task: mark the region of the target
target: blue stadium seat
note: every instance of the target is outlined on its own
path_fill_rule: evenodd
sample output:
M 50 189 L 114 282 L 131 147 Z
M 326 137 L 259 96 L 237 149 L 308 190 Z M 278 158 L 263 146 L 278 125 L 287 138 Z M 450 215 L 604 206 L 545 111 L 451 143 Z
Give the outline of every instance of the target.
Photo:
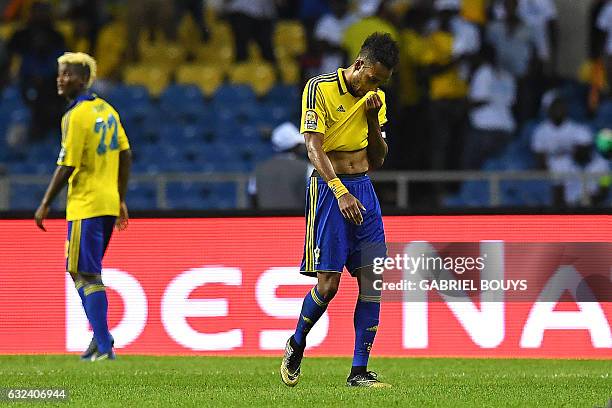
M 7 170 L 9 174 L 36 174 L 37 168 L 35 164 L 31 162 L 25 161 L 11 161 L 7 163 Z
M 241 128 L 240 124 L 234 120 L 230 119 L 219 118 L 219 119 L 214 125 L 214 138 L 216 142 L 223 143 L 236 143 L 237 140 L 241 138 L 240 136 Z
M 467 206 L 476 207 L 485 207 L 490 205 L 489 194 L 489 183 L 486 181 L 467 181 L 462 184 L 460 195 Z
M 2 105 L 6 103 L 17 102 L 21 102 L 22 98 L 21 97 L 21 92 L 18 86 L 16 85 L 9 85 L 3 89 L 1 98 L 0 102 Z
M 550 182 L 543 180 L 510 180 L 501 182 L 502 205 L 511 206 L 550 206 L 552 203 L 552 186 Z
M 213 209 L 234 208 L 236 205 L 235 188 L 233 183 L 215 183 L 193 182 L 181 182 L 179 183 L 171 183 L 168 185 L 167 196 L 169 207 L 173 209 Z
M 47 186 L 43 184 L 37 185 L 28 185 L 12 184 L 10 192 L 10 209 L 15 210 L 35 210 L 43 197 Z
M 27 109 L 21 96 L 21 92 L 18 86 L 14 85 L 10 85 L 5 88 L 2 93 L 0 100 L 0 115 L 5 117 L 9 116 L 14 111 Z
M 230 106 L 228 107 L 244 104 L 251 104 L 256 103 L 256 95 L 250 87 L 246 85 L 237 85 L 225 84 L 220 86 L 214 95 L 213 102 L 215 105 Z
M 490 158 L 486 160 L 483 164 L 481 168 L 481 170 L 486 171 L 495 171 L 506 170 L 506 167 L 505 169 L 506 164 L 503 160 L 497 157 L 493 158 Z
M 290 105 L 288 104 L 284 105 L 266 104 L 262 106 L 262 108 L 259 117 L 263 117 L 270 118 L 275 127 L 287 121 L 297 122 L 299 119 L 296 114 L 297 108 L 295 107 L 300 105 Z
M 150 111 L 153 107 L 148 91 L 145 87 L 136 85 L 119 85 L 108 92 L 106 99 L 118 112 L 122 119 L 133 118 L 141 120 L 148 116 Z
M 596 116 L 594 120 L 594 123 L 597 129 L 608 128 L 612 128 L 612 100 L 606 100 L 600 105 L 596 113 Z
M 198 184 L 190 182 L 183 182 L 179 183 L 169 183 L 167 189 L 167 200 L 168 204 L 171 209 L 198 209 L 202 207 L 202 198 L 200 193 Z
M 300 95 L 300 91 L 297 86 L 291 85 L 278 84 L 271 88 L 263 100 L 267 103 L 279 105 L 294 105 L 299 106 Z
M 211 207 L 218 209 L 226 209 L 235 208 L 237 203 L 236 194 L 236 187 L 234 183 L 209 183 L 209 189 L 211 196 L 210 200 L 211 202 Z
M 30 110 L 24 107 L 24 108 L 15 109 L 10 112 L 10 119 L 11 124 L 15 124 L 17 123 L 27 125 L 29 124 L 31 119 L 31 115 Z
M 112 104 L 124 105 L 128 105 L 135 102 L 142 101 L 150 101 L 150 96 L 146 87 L 139 85 L 118 85 L 112 89 L 105 95 L 108 101 Z
M 253 140 L 255 141 L 244 142 L 240 147 L 241 154 L 244 159 L 255 163 L 260 162 L 266 160 L 271 157 L 274 153 L 270 142 L 261 140 Z
M 169 123 L 163 116 L 160 110 L 156 108 L 152 108 L 143 120 L 140 127 L 140 139 L 146 142 L 151 143 L 155 143 L 159 142 L 160 138 L 160 130 L 164 124 Z
M 130 209 L 140 210 L 155 209 L 156 207 L 156 193 L 155 188 L 152 184 L 136 182 L 129 182 L 127 197 L 127 202 Z
M 467 204 L 464 200 L 462 195 L 460 193 L 449 197 L 444 198 L 444 206 L 447 207 L 463 207 L 467 206 Z
M 163 113 L 168 117 L 189 122 L 195 121 L 199 117 L 204 114 L 207 109 L 203 94 L 197 86 L 193 85 L 171 85 L 164 90 L 160 97 L 159 104 Z

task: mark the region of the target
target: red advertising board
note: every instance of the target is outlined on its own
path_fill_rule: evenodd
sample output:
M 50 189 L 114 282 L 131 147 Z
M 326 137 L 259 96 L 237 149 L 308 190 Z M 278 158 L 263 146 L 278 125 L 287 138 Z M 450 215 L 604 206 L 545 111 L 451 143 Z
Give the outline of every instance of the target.
M 302 255 L 304 220 L 298 217 L 260 217 L 256 218 L 154 219 L 133 219 L 127 231 L 114 234 L 104 261 L 104 279 L 108 289 L 110 325 L 120 354 L 170 354 L 280 355 L 287 337 L 292 333 L 304 294 L 316 281 L 296 272 Z M 433 301 L 435 294 L 429 301 L 383 301 L 380 328 L 372 353 L 379 356 L 428 356 L 612 358 L 612 301 L 558 302 L 551 299 L 488 302 L 471 301 L 457 302 Z M 0 354 L 81 352 L 92 337 L 75 290 L 64 269 L 65 221 L 47 220 L 47 234 L 37 230 L 32 220 L 0 220 Z M 468 242 L 492 244 L 498 249 L 507 276 L 519 276 L 522 271 L 512 269 L 529 268 L 529 262 L 507 248 L 511 243 L 526 242 L 542 243 L 569 242 L 608 243 L 612 232 L 611 216 L 594 215 L 554 216 L 493 215 L 489 216 L 401 216 L 384 218 L 388 242 Z M 345 272 L 337 297 L 309 336 L 309 355 L 352 355 L 353 311 L 357 293 L 356 282 Z M 549 289 L 559 265 L 553 265 L 543 272 L 535 291 Z M 580 277 L 580 266 L 563 264 Z M 604 284 L 610 284 L 612 270 L 609 263 Z

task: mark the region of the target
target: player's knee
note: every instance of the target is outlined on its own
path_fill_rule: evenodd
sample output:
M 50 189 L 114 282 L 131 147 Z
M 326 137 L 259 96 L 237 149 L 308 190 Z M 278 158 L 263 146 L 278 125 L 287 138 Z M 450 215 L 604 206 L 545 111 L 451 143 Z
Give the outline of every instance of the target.
M 85 284 L 97 284 L 102 283 L 101 276 L 99 275 L 93 275 L 81 273 L 78 274 L 78 279 L 82 280 Z
M 319 293 L 323 296 L 326 302 L 328 302 L 333 299 L 336 294 L 338 290 L 340 278 L 340 273 L 326 273 L 324 274 L 319 274 L 318 279 L 317 289 Z

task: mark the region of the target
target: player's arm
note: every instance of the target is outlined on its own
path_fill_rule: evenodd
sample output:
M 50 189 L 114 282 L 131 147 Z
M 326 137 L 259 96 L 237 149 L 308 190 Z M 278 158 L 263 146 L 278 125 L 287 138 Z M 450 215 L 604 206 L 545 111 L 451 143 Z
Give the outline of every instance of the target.
M 365 207 L 353 195 L 349 193 L 336 174 L 331 161 L 323 149 L 323 142 L 324 134 L 316 132 L 304 132 L 305 140 L 309 159 L 317 171 L 326 182 L 338 200 L 338 204 L 343 217 L 359 225 L 363 222 L 363 217 L 360 211 L 365 211 Z
M 304 136 L 309 159 L 319 174 L 326 182 L 334 194 L 338 202 L 339 208 L 343 217 L 359 225 L 364 221 L 361 212 L 366 210 L 361 203 L 352 195 L 348 191 L 336 174 L 331 161 L 323 149 L 323 141 L 326 130 L 326 126 L 324 120 L 326 112 L 325 107 L 325 100 L 323 95 L 317 87 L 312 78 L 307 83 L 304 90 L 302 98 L 302 114 L 300 131 Z
M 46 217 L 49 211 L 50 206 L 57 195 L 66 184 L 73 173 L 80 165 L 84 147 L 85 141 L 83 136 L 80 113 L 75 109 L 63 116 L 61 125 L 62 135 L 61 149 L 56 163 L 57 167 L 54 173 L 43 198 L 38 208 L 35 213 L 35 220 L 38 227 L 44 231 L 43 221 Z
M 383 101 L 377 93 L 375 93 L 366 100 L 366 115 L 368 127 L 368 141 L 367 152 L 369 167 L 373 169 L 380 168 L 383 164 L 388 151 L 388 147 L 384 139 L 381 128 L 379 118 L 379 113 L 383 105 Z
M 67 183 L 75 168 L 74 167 L 59 165 L 56 169 L 48 186 L 44 196 L 38 208 L 35 213 L 35 220 L 37 225 L 41 230 L 46 231 L 42 221 L 47 217 L 51 204 L 57 195 Z
M 117 228 L 120 230 L 124 230 L 128 226 L 129 216 L 127 205 L 125 199 L 127 192 L 128 184 L 132 161 L 132 156 L 130 148 L 120 151 L 119 156 L 118 188 L 119 189 L 120 205 L 120 213 L 116 223 Z
M 132 156 L 129 141 L 124 128 L 119 120 L 118 132 L 119 152 L 118 186 L 118 190 L 120 199 L 120 211 L 119 216 L 116 221 L 116 228 L 121 231 L 127 228 L 129 219 L 128 208 L 126 202 L 126 197 L 132 161 Z

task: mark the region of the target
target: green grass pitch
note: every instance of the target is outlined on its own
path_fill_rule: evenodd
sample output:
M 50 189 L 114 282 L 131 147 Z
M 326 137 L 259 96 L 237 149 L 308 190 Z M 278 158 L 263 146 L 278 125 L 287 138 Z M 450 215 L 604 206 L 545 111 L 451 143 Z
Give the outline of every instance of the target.
M 303 376 L 296 388 L 288 388 L 281 383 L 278 370 L 281 358 L 176 357 L 121 356 L 115 361 L 92 363 L 79 361 L 77 356 L 0 356 L 0 388 L 66 388 L 70 394 L 68 403 L 10 403 L 11 406 L 84 406 L 113 407 L 152 406 L 177 408 L 186 406 L 201 407 L 215 406 L 234 407 L 282 406 L 327 407 L 331 406 L 372 407 L 605 407 L 612 396 L 612 365 L 611 361 L 558 360 L 373 358 L 369 367 L 378 372 L 381 379 L 394 385 L 389 389 L 354 389 L 345 387 L 345 379 L 351 363 L 349 358 L 305 358 L 302 367 Z

